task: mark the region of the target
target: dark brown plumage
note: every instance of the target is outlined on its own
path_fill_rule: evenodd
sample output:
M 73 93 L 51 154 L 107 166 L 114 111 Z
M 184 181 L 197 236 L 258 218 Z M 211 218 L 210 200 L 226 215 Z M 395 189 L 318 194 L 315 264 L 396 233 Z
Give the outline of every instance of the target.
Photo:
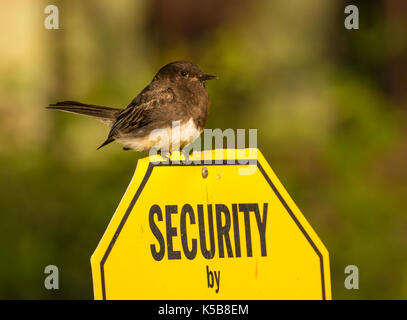
M 49 106 L 48 108 L 95 117 L 111 126 L 107 139 L 98 149 L 116 140 L 124 145 L 125 149 L 133 149 L 139 151 L 146 150 L 158 144 L 159 140 L 151 138 L 150 134 L 157 129 L 167 130 L 171 136 L 172 132 L 173 121 L 179 121 L 181 146 L 190 143 L 201 133 L 205 126 L 209 107 L 209 97 L 205 87 L 205 81 L 217 78 L 202 72 L 200 68 L 190 62 L 178 61 L 167 64 L 158 71 L 151 83 L 136 96 L 125 109 L 118 109 L 69 101 L 58 102 Z

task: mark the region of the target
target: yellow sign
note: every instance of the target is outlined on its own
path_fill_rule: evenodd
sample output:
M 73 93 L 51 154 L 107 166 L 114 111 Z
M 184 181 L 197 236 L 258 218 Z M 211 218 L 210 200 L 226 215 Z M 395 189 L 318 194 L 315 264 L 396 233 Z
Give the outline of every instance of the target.
M 180 161 L 179 154 L 174 153 L 169 163 L 159 163 L 147 158 L 139 160 L 135 174 L 91 260 L 95 299 L 331 299 L 330 275 L 328 251 L 299 210 L 262 155 L 257 149 L 238 150 L 218 150 L 195 153 L 189 158 L 189 162 Z

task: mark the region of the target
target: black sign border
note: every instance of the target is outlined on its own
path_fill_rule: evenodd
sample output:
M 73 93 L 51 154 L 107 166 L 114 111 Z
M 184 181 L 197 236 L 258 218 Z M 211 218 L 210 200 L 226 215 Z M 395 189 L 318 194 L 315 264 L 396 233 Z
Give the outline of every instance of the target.
M 154 167 L 171 166 L 202 166 L 225 165 L 241 165 L 245 163 L 248 164 L 256 164 L 262 174 L 280 201 L 312 247 L 320 260 L 321 283 L 322 291 L 322 299 L 326 300 L 325 284 L 324 263 L 323 257 L 321 253 L 290 208 L 268 176 L 258 160 L 254 159 L 248 160 L 233 160 L 233 162 L 226 160 L 218 161 L 220 160 L 214 160 L 208 163 L 207 161 L 198 163 L 194 162 L 186 163 L 178 161 L 179 162 L 160 162 L 156 163 L 150 162 L 143 179 L 140 185 L 128 207 L 106 251 L 100 263 L 102 294 L 103 300 L 106 300 L 106 291 L 105 284 L 104 265 L 109 255 L 134 206 L 146 184 L 154 168 Z

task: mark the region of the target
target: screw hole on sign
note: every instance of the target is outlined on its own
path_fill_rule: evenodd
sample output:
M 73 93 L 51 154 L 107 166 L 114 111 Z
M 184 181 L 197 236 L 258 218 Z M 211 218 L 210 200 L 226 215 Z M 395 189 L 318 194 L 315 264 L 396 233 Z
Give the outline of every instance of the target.
M 207 178 L 208 177 L 208 173 L 209 173 L 207 168 L 205 167 L 203 167 L 202 172 L 202 174 L 203 178 Z

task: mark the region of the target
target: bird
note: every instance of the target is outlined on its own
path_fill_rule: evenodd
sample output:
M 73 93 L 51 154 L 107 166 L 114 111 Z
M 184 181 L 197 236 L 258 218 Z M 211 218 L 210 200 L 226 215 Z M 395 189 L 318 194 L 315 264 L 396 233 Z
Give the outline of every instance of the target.
M 174 61 L 163 66 L 155 75 L 151 82 L 123 109 L 114 108 L 72 101 L 61 101 L 50 105 L 46 108 L 94 117 L 108 125 L 110 130 L 106 139 L 97 149 L 97 150 L 115 141 L 123 145 L 123 150 L 147 151 L 154 147 L 160 155 L 162 150 L 171 153 L 174 149 L 187 145 L 197 139 L 205 128 L 210 104 L 209 95 L 205 87 L 205 81 L 218 78 L 216 76 L 204 73 L 197 65 L 187 61 Z

